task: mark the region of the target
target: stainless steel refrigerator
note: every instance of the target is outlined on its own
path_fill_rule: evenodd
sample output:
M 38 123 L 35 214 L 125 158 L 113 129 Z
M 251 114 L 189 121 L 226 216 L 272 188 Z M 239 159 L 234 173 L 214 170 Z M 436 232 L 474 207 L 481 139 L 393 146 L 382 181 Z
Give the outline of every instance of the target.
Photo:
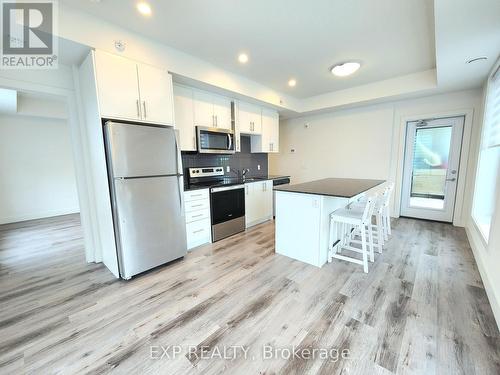
M 108 121 L 104 127 L 105 143 L 111 194 L 115 235 L 120 276 L 126 279 L 165 263 L 184 256 L 187 252 L 185 223 L 183 203 L 183 184 L 182 165 L 179 147 L 174 129 L 170 127 L 123 123 Z

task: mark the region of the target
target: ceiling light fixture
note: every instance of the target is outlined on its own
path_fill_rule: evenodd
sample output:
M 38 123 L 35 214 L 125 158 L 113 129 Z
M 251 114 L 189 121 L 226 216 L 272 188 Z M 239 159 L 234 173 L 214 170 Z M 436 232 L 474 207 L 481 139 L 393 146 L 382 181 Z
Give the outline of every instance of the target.
M 291 78 L 288 82 L 288 85 L 291 87 L 295 87 L 297 82 L 296 81 L 296 80 L 292 78 L 292 80 Z
M 466 61 L 466 64 L 470 64 L 474 62 L 483 61 L 489 59 L 485 56 L 480 56 L 482 57 L 478 57 L 470 59 Z
M 247 54 L 243 53 L 242 53 L 238 56 L 238 60 L 239 62 L 244 64 L 248 62 L 248 58 L 249 59 Z
M 339 77 L 343 77 L 348 76 L 352 74 L 358 70 L 360 68 L 361 64 L 357 62 L 344 62 L 346 63 L 337 64 L 333 66 L 330 70 L 332 74 Z
M 137 6 L 137 9 L 142 15 L 149 16 L 152 14 L 152 10 L 150 5 L 148 3 L 144 2 L 138 2 L 136 8 Z

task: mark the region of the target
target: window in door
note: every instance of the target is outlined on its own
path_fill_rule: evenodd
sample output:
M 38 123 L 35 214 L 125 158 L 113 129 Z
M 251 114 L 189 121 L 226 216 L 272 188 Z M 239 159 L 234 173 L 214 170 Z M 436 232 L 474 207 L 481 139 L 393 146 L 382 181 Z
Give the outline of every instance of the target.
M 418 128 L 416 129 L 412 170 L 412 178 L 410 196 L 410 205 L 413 207 L 418 207 L 440 209 L 444 207 L 445 190 L 452 131 L 452 126 L 445 126 L 433 128 Z

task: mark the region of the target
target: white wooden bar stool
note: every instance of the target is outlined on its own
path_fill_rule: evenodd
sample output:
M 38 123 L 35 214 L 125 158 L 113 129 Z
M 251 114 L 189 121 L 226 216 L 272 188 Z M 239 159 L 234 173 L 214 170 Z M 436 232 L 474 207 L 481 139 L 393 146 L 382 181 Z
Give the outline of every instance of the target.
M 388 239 L 391 234 L 391 228 L 389 206 L 392 195 L 394 188 L 394 183 L 389 181 L 386 185 L 382 194 L 379 198 L 375 205 L 374 214 L 376 217 L 376 224 L 377 228 L 373 228 L 376 230 L 376 237 L 383 237 L 379 242 L 378 239 L 376 245 L 379 249 L 380 253 L 382 249 L 379 245 L 383 247 L 385 243 Z M 364 197 L 359 200 L 350 204 L 349 207 L 353 209 L 362 210 L 366 202 L 366 198 Z M 382 236 L 378 233 L 381 231 L 382 232 Z
M 374 206 L 373 215 L 375 218 L 375 225 L 372 221 L 370 224 L 373 232 L 372 239 L 373 237 L 372 246 L 377 248 L 379 253 L 382 253 L 383 248 L 386 240 L 385 225 L 385 219 L 384 215 L 389 204 L 390 192 L 388 187 L 386 187 L 381 195 L 376 198 Z M 348 204 L 348 208 L 356 211 L 363 211 L 366 204 L 366 198 L 359 201 L 354 202 L 349 205 Z M 359 243 L 361 241 L 353 240 L 354 243 Z
M 338 209 L 330 215 L 330 223 L 329 254 L 328 261 L 331 262 L 333 258 L 339 259 L 350 262 L 362 265 L 365 273 L 368 273 L 368 256 L 370 256 L 370 260 L 374 261 L 373 246 L 373 242 L 371 223 L 371 219 L 373 212 L 375 201 L 373 197 L 368 197 L 364 209 L 361 211 L 351 210 L 347 208 Z M 354 230 L 358 232 L 361 238 L 361 249 L 350 245 L 351 241 L 351 234 Z M 345 249 L 363 254 L 362 255 L 362 260 L 340 254 L 340 251 Z M 336 225 L 338 241 L 334 237 L 334 231 Z
M 379 196 L 375 199 L 373 212 L 372 214 L 375 218 L 375 225 L 370 218 L 368 226 L 367 227 L 368 235 L 370 235 L 370 229 L 371 231 L 371 238 L 370 245 L 373 248 L 377 247 L 378 253 L 382 253 L 385 241 L 384 232 L 384 224 L 383 218 L 385 195 L 385 190 L 383 195 Z M 365 203 L 354 202 L 354 203 L 348 206 L 348 209 L 359 212 L 362 212 L 366 203 L 366 200 Z M 351 242 L 358 244 L 362 242 L 353 238 Z M 352 236 L 354 237 L 360 234 L 356 231 L 353 231 Z
M 389 182 L 387 188 L 387 194 L 386 199 L 384 205 L 383 213 L 384 227 L 384 233 L 385 241 L 387 241 L 389 236 L 392 234 L 391 231 L 391 223 L 389 207 L 394 188 L 394 182 Z

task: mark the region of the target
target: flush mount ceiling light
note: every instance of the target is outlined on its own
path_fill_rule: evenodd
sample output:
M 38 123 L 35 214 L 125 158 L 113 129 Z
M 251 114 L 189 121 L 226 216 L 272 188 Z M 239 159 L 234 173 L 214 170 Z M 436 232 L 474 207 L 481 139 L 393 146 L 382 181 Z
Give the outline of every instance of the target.
M 291 87 L 295 87 L 297 82 L 296 81 L 296 80 L 292 78 L 292 80 L 291 78 L 288 82 L 288 85 Z
M 358 70 L 360 68 L 361 64 L 357 62 L 344 62 L 346 63 L 337 64 L 333 66 L 330 70 L 332 74 L 339 77 L 343 77 L 348 76 L 352 74 Z
M 148 16 L 149 16 L 152 14 L 152 10 L 150 5 L 148 3 L 144 2 L 138 2 L 136 6 L 138 11 L 143 15 Z
M 243 64 L 247 63 L 249 58 L 248 59 L 248 55 L 244 53 L 241 53 L 238 57 L 238 61 Z
M 475 62 L 484 61 L 488 59 L 486 56 L 480 56 L 482 57 L 478 57 L 470 59 L 466 61 L 466 64 L 470 64 Z

